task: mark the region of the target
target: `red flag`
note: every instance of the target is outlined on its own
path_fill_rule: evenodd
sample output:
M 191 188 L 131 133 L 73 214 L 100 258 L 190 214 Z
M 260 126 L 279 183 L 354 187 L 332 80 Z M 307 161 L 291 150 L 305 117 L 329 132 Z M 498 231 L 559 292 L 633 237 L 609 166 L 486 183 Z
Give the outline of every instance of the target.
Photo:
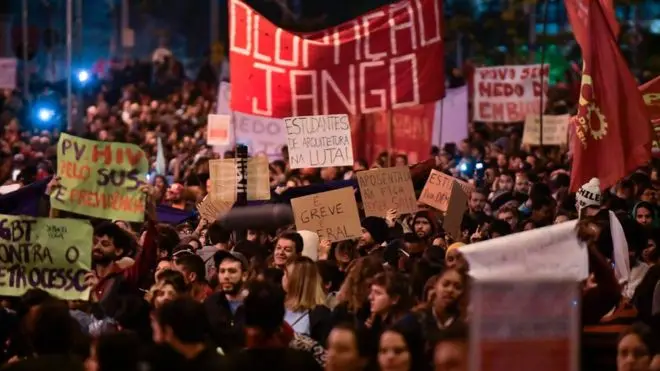
M 340 114 L 356 115 L 415 106 L 436 101 L 444 96 L 444 37 L 442 33 L 442 0 L 403 0 L 382 7 L 335 27 L 312 33 L 293 33 L 277 27 L 240 0 L 229 0 L 230 28 L 230 51 L 232 86 L 231 108 L 236 111 L 256 115 L 281 118 L 290 116 Z
M 575 191 L 593 177 L 599 178 L 602 189 L 608 188 L 640 166 L 645 165 L 651 158 L 651 146 L 652 136 L 647 109 L 637 85 L 620 51 L 602 6 L 598 0 L 590 0 L 588 9 L 587 42 L 582 45 L 582 52 L 584 62 L 581 89 L 577 115 L 571 119 L 576 129 L 573 164 L 571 178 L 571 190 Z M 566 0 L 567 4 L 575 0 Z M 571 17 L 572 22 L 577 20 Z
M 614 37 L 617 38 L 620 31 L 620 26 L 616 20 L 613 3 L 613 0 L 565 0 L 565 3 L 569 19 L 577 42 L 583 50 L 589 42 L 589 11 L 592 1 L 598 1 L 603 9 L 604 15 Z

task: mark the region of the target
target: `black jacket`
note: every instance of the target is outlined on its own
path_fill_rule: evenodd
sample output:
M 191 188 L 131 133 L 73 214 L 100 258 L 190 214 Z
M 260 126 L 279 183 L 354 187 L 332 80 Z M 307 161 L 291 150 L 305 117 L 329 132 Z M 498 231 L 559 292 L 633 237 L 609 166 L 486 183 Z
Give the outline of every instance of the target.
M 243 371 L 245 370 L 256 371 L 321 371 L 322 369 L 311 354 L 305 352 L 287 348 L 265 348 L 263 349 L 248 349 L 237 352 L 225 358 L 226 364 L 218 370 L 229 371 Z
M 204 302 L 205 308 L 210 327 L 210 331 L 213 341 L 227 354 L 243 348 L 245 344 L 244 328 L 245 320 L 244 309 L 242 305 L 238 307 L 234 315 L 230 308 L 229 302 L 223 292 L 216 292 L 209 296 Z
M 0 368 L 3 371 L 49 371 L 53 370 L 64 371 L 84 371 L 84 365 L 82 360 L 74 356 L 66 355 L 44 355 L 19 361 Z
M 332 312 L 326 306 L 320 305 L 311 310 L 309 315 L 310 319 L 310 337 L 320 343 L 321 345 L 325 346 L 327 337 L 332 329 L 333 325 L 332 316 Z

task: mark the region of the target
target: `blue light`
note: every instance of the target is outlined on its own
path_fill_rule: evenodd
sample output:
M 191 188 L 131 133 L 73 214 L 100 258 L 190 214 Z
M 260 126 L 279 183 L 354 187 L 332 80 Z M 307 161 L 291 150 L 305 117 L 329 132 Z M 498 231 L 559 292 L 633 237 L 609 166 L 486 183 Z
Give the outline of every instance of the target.
M 483 163 L 479 162 L 476 165 L 476 169 L 479 170 L 483 169 L 484 166 Z
M 44 122 L 48 122 L 54 118 L 55 114 L 54 110 L 46 108 L 42 108 L 38 110 L 37 116 L 40 121 Z
M 468 168 L 466 163 L 462 163 L 460 166 L 460 170 L 463 172 L 465 172 L 469 169 Z
M 90 75 L 88 71 L 84 70 L 80 70 L 82 71 L 79 71 L 77 77 L 80 83 L 84 83 L 88 81 L 90 79 Z
M 652 21 L 651 20 L 649 28 L 649 32 L 655 35 L 659 35 L 660 33 L 660 19 L 656 19 Z

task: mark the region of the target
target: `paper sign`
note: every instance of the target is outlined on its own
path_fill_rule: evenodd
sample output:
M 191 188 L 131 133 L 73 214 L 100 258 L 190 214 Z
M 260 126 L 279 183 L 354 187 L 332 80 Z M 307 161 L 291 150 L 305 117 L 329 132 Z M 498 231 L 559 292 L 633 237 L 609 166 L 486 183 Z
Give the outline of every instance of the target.
M 540 371 L 560 370 L 577 371 L 579 363 L 580 310 L 579 301 L 581 297 L 577 282 L 559 280 L 518 280 L 508 279 L 504 281 L 475 281 L 471 294 L 470 303 L 472 310 L 470 328 L 470 371 L 498 371 L 502 370 L 519 371 L 535 370 Z
M 549 115 L 543 115 L 543 145 L 567 145 L 568 139 L 569 115 L 559 115 L 555 116 Z M 540 139 L 541 135 L 540 130 L 541 124 L 539 115 L 528 115 L 525 121 L 522 144 L 536 145 L 540 145 Z
M 329 167 L 336 166 L 353 166 L 353 156 L 350 125 L 348 115 L 310 116 L 289 117 L 284 119 L 287 135 L 290 165 L 290 169 Z
M 231 142 L 230 137 L 230 130 L 231 116 L 229 115 L 209 114 L 207 120 L 207 144 L 221 146 L 230 145 Z
M 235 202 L 236 198 L 238 179 L 238 170 L 235 159 L 223 159 L 219 160 L 212 160 L 209 162 L 211 185 L 211 189 L 209 193 L 214 200 Z M 247 173 L 248 178 L 247 187 L 247 197 L 249 201 L 266 200 L 270 200 L 270 188 L 268 158 L 260 156 L 259 157 L 249 158 Z
M 370 170 L 357 172 L 357 175 L 363 206 L 366 216 L 371 216 L 384 217 L 389 209 L 396 209 L 400 215 L 415 213 L 418 209 L 413 185 L 408 166 Z
M 361 236 L 361 225 L 353 188 L 349 187 L 292 199 L 291 204 L 294 215 L 296 228 L 298 230 L 309 230 L 317 233 L 320 239 L 325 239 L 335 242 L 357 238 Z
M 237 185 L 237 171 L 235 159 L 221 159 L 217 160 L 210 160 L 209 164 L 211 188 L 208 194 L 216 201 L 236 202 Z
M 429 176 L 420 196 L 419 201 L 445 213 L 443 223 L 443 227 L 445 231 L 450 233 L 454 238 L 459 238 L 461 234 L 461 226 L 463 215 L 467 209 L 467 205 L 470 189 L 469 185 L 441 172 L 434 169 Z
M 13 90 L 16 88 L 17 70 L 17 60 L 14 58 L 0 58 L 0 90 L 4 89 L 8 89 Z
M 544 277 L 571 279 L 578 281 L 588 278 L 588 261 L 587 248 L 578 240 L 575 230 L 577 220 L 505 236 L 465 246 L 461 251 L 470 264 L 470 275 L 478 279 L 505 278 L 513 275 L 527 278 Z
M 146 175 L 149 169 L 149 164 L 144 153 L 138 146 L 131 144 L 94 141 L 80 138 L 66 134 L 61 134 L 57 147 L 58 157 L 58 168 L 57 175 L 61 177 L 61 186 L 51 196 L 51 206 L 58 209 L 99 218 L 137 222 L 144 221 L 145 195 L 140 189 L 141 185 L 146 184 Z
M 540 64 L 534 65 L 503 66 L 477 68 L 474 74 L 473 121 L 506 123 L 523 122 L 529 114 L 537 115 L 541 114 L 540 98 L 547 90 L 547 84 L 549 67 L 547 63 L 542 70 Z M 541 73 L 544 73 L 544 88 L 541 87 Z
M 0 215 L 0 296 L 20 296 L 30 289 L 42 289 L 64 300 L 88 300 L 89 290 L 85 284 L 84 276 L 91 270 L 91 255 L 93 235 L 93 229 L 88 221 L 72 219 L 36 218 L 20 216 Z

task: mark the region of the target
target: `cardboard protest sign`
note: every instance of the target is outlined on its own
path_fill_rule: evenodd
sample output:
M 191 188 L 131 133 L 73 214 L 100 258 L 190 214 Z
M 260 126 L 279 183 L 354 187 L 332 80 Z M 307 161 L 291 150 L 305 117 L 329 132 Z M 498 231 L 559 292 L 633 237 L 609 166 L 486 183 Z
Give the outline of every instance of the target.
M 259 157 L 248 158 L 248 164 L 247 175 L 248 179 L 247 188 L 247 197 L 249 201 L 264 200 L 270 200 L 270 174 L 268 158 L 264 156 L 257 156 Z
M 215 146 L 225 146 L 231 143 L 230 137 L 231 119 L 231 115 L 213 114 L 209 114 L 207 118 L 207 144 Z
M 230 201 L 225 201 L 215 200 L 211 197 L 207 196 L 197 205 L 197 209 L 199 212 L 202 219 L 206 220 L 209 224 L 214 222 L 220 215 L 227 212 L 232 208 L 234 203 Z
M 543 115 L 543 145 L 559 145 L 564 146 L 568 144 L 568 139 L 569 115 Z M 525 121 L 524 130 L 522 140 L 522 144 L 536 145 L 540 145 L 541 131 L 540 127 L 541 127 L 540 117 L 537 115 L 528 115 Z
M 478 279 L 498 279 L 507 278 L 513 275 L 525 278 L 543 278 L 550 277 L 580 281 L 588 278 L 588 259 L 587 250 L 578 239 L 575 232 L 577 220 L 505 236 L 464 246 L 461 251 L 469 263 L 471 276 Z
M 235 202 L 236 198 L 238 179 L 238 170 L 235 159 L 223 159 L 219 160 L 211 160 L 209 164 L 210 171 L 211 187 L 209 193 L 214 200 Z M 247 189 L 247 197 L 249 201 L 266 200 L 270 200 L 270 186 L 268 160 L 266 157 L 260 156 L 259 157 L 249 158 L 247 173 L 248 178 Z
M 42 289 L 64 300 L 88 300 L 90 289 L 86 287 L 84 277 L 91 269 L 91 255 L 93 235 L 93 229 L 88 221 L 72 219 L 36 218 L 21 216 L 0 215 L 0 296 L 20 296 L 30 289 Z
M 291 204 L 294 215 L 295 223 L 297 230 L 307 230 L 315 232 L 319 235 L 320 239 L 325 239 L 335 242 L 357 238 L 361 236 L 361 225 L 353 188 L 347 187 L 336 190 L 329 191 L 292 199 Z
M 0 89 L 7 89 L 12 90 L 16 88 L 17 72 L 17 59 L 13 58 L 0 58 Z
M 540 100 L 541 94 L 545 94 L 547 90 L 547 85 L 549 65 L 535 65 L 522 65 L 489 67 L 477 68 L 474 74 L 473 119 L 477 121 L 504 123 L 521 122 L 525 120 L 528 114 L 537 115 L 541 114 Z M 544 74 L 544 87 L 541 86 L 541 74 Z
M 210 185 L 209 196 L 215 200 L 222 201 L 235 202 L 236 198 L 237 182 L 237 171 L 235 159 L 221 159 L 217 160 L 209 160 L 210 180 Z
M 403 167 L 399 167 L 376 169 L 358 172 L 357 177 L 361 195 L 363 207 L 365 211 L 365 216 L 373 216 L 384 217 L 389 209 L 396 209 L 399 214 L 404 214 L 415 213 L 418 209 L 413 185 L 410 174 L 410 169 L 407 166 Z
M 459 238 L 461 232 L 460 227 L 464 213 L 467 209 L 467 205 L 470 189 L 469 185 L 441 172 L 434 169 L 429 176 L 420 196 L 419 201 L 445 213 L 443 224 L 443 228 L 455 238 Z
M 558 370 L 577 371 L 579 363 L 580 339 L 580 302 L 581 294 L 576 281 L 566 280 L 527 280 L 514 277 L 506 280 L 486 281 L 476 280 L 471 290 L 470 303 L 472 310 L 470 329 L 470 359 L 469 370 L 474 371 L 490 371 L 509 370 L 516 371 L 539 370 Z
M 140 186 L 146 183 L 146 175 L 149 169 L 149 164 L 144 153 L 138 146 L 131 144 L 93 141 L 62 133 L 57 144 L 58 160 L 58 168 L 57 175 L 61 177 L 61 187 L 51 194 L 51 207 L 58 209 L 99 218 L 137 222 L 144 221 L 145 201 L 146 195 L 140 190 Z
M 284 119 L 287 135 L 290 165 L 291 169 L 326 167 L 337 166 L 353 166 L 353 153 L 350 124 L 348 115 L 310 116 L 290 117 Z

